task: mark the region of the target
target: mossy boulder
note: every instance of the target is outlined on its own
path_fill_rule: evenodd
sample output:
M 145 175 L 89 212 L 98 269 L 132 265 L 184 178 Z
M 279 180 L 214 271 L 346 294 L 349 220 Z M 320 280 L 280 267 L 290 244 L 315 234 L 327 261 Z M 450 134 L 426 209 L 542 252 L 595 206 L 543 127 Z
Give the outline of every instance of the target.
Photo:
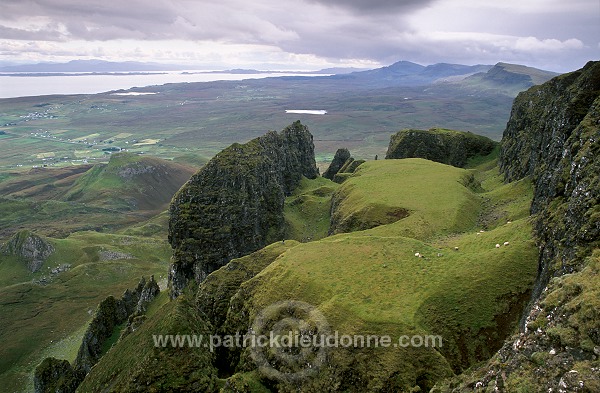
M 34 375 L 34 393 L 71 393 L 75 391 L 80 382 L 81 378 L 72 367 L 67 360 L 61 360 L 54 358 L 46 358 L 41 364 L 37 366 Z
M 234 144 L 218 154 L 187 182 L 174 197 L 170 207 L 169 241 L 174 250 L 169 276 L 169 284 L 172 296 L 178 296 L 190 280 L 200 283 L 211 273 L 235 258 L 246 255 L 263 247 L 272 242 L 283 239 L 285 228 L 283 212 L 285 198 L 296 188 L 303 176 L 312 179 L 318 176 L 314 153 L 313 138 L 306 126 L 296 122 L 279 133 L 272 131 L 245 144 Z
M 390 142 L 385 159 L 421 158 L 458 167 L 463 167 L 468 163 L 469 159 L 479 156 L 485 156 L 489 154 L 494 150 L 496 143 L 488 138 L 468 132 L 456 131 L 437 128 L 433 128 L 428 130 L 422 130 L 408 129 L 402 130 L 392 136 Z

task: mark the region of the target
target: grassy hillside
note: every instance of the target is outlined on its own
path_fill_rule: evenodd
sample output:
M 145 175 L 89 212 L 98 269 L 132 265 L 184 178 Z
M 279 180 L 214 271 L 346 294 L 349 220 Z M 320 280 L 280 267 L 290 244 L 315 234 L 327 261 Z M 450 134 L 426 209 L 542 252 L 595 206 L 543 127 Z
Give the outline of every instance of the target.
M 462 85 L 483 91 L 487 90 L 490 92 L 494 91 L 501 92 L 506 94 L 515 95 L 522 91 L 526 90 L 532 86 L 542 84 L 559 74 L 521 65 L 505 63 L 500 62 L 486 73 L 480 73 L 470 76 L 459 83 Z
M 191 176 L 198 168 L 152 157 L 128 153 L 118 153 L 112 155 L 108 164 L 70 166 L 62 168 L 37 168 L 29 170 L 11 171 L 0 182 L 0 210 L 4 212 L 0 217 L 0 239 L 10 237 L 13 233 L 23 229 L 33 230 L 46 235 L 64 237 L 75 231 L 88 230 L 114 231 L 146 220 L 166 209 L 173 195 Z
M 141 328 L 130 334 L 119 342 L 119 346 L 112 349 L 101 360 L 102 366 L 98 365 L 92 369 L 90 376 L 79 386 L 78 391 L 85 392 L 121 391 L 132 390 L 137 386 L 140 390 L 149 392 L 172 391 L 184 392 L 215 391 L 217 386 L 217 370 L 211 366 L 214 356 L 206 347 L 178 348 L 153 346 L 152 334 L 204 334 L 209 335 L 209 327 L 194 309 L 192 303 L 182 297 L 174 301 L 168 302 L 160 309 L 149 313 L 149 320 L 144 323 Z
M 318 240 L 327 236 L 330 224 L 331 202 L 332 194 L 338 189 L 339 185 L 323 177 L 319 177 L 313 180 L 303 178 L 300 184 L 290 197 L 286 198 L 284 209 L 284 215 L 286 223 L 285 238 L 304 242 Z
M 331 324 L 342 333 L 374 332 L 398 337 L 408 331 L 442 335 L 446 341 L 442 352 L 453 369 L 458 370 L 492 353 L 514 326 L 536 274 L 538 255 L 531 236 L 531 226 L 526 216 L 527 198 L 517 199 L 506 205 L 507 198 L 513 191 L 511 186 L 499 186 L 477 195 L 461 184 L 467 171 L 417 159 L 370 162 L 361 167 L 353 178 L 346 181 L 340 190 L 346 196 L 337 209 L 346 215 L 357 214 L 357 221 L 365 220 L 377 223 L 386 212 L 401 208 L 408 211 L 408 216 L 392 223 L 364 231 L 342 234 L 292 248 L 247 284 L 251 289 L 250 310 L 259 310 L 278 300 L 297 299 L 319 306 Z M 478 223 L 481 215 L 497 215 L 506 214 L 512 222 L 492 223 L 488 220 L 485 231 Z M 480 175 L 490 184 L 493 180 L 496 168 Z M 486 213 L 483 209 L 484 201 L 500 207 Z M 528 185 L 522 185 L 519 191 L 531 194 Z M 495 244 L 511 243 L 498 249 Z M 424 258 L 414 257 L 419 252 Z
M 8 392 L 33 391 L 31 372 L 44 357 L 51 356 L 73 360 L 86 326 L 99 302 L 109 295 L 120 297 L 125 289 L 134 287 L 142 276 L 154 275 L 165 287 L 170 248 L 165 239 L 105 234 L 94 232 L 80 232 L 63 239 L 49 239 L 56 250 L 37 273 L 29 273 L 22 262 L 13 257 L 0 255 L 0 316 L 0 371 L 0 378 L 3 382 L 3 390 Z M 63 267 L 61 272 L 54 273 L 58 267 Z
M 266 249 L 264 255 L 274 261 L 257 275 L 243 283 L 237 291 L 226 279 L 228 271 L 246 271 L 254 266 L 263 251 L 234 261 L 209 276 L 210 287 L 200 287 L 203 297 L 229 303 L 226 319 L 217 318 L 220 333 L 246 332 L 250 323 L 262 309 L 280 300 L 300 300 L 316 306 L 338 334 L 365 334 L 388 335 L 395 341 L 402 335 L 440 335 L 443 339 L 443 348 L 336 348 L 329 352 L 327 364 L 313 380 L 303 382 L 303 390 L 321 391 L 326 388 L 360 390 L 430 388 L 433 383 L 491 355 L 514 328 L 536 274 L 537 251 L 532 241 L 527 209 L 531 196 L 529 181 L 505 185 L 498 179 L 496 163 L 485 163 L 471 171 L 418 159 L 367 161 L 339 189 L 325 179 L 303 180 L 300 188 L 286 202 L 286 217 L 290 225 L 290 232 L 305 237 L 305 229 L 314 224 L 314 234 L 319 233 L 326 211 L 319 203 L 322 195 L 334 192 L 338 201 L 332 212 L 346 220 L 355 217 L 349 230 L 373 228 L 334 235 L 310 242 L 272 245 L 280 255 L 275 258 Z M 294 390 L 293 385 L 279 384 L 258 374 L 247 350 L 224 355 L 233 365 L 234 376 L 225 375 L 211 390 L 224 386 L 249 391 Z M 133 362 L 117 375 L 114 364 L 129 364 L 127 347 L 134 345 L 127 341 L 119 344 L 97 366 L 87 386 L 91 389 L 116 381 L 140 371 Z M 139 336 L 136 350 L 164 358 L 174 355 L 152 353 L 150 338 Z M 158 320 L 151 317 L 143 329 L 147 337 Z M 171 359 L 164 364 L 167 370 L 184 359 Z M 222 359 L 204 368 L 224 366 Z M 163 387 L 176 385 L 168 376 Z M 298 210 L 306 202 L 315 209 Z M 164 309 L 163 320 L 174 312 Z M 387 214 L 401 210 L 405 213 L 401 216 Z
M 108 165 L 99 164 L 93 167 L 77 180 L 73 186 L 62 196 L 63 200 L 90 204 L 97 206 L 122 210 L 146 210 L 150 211 L 165 210 L 173 195 L 191 176 L 196 170 L 194 168 L 148 156 L 142 156 L 130 153 L 117 153 L 112 155 Z
M 395 234 L 411 238 L 423 240 L 435 235 L 461 232 L 474 227 L 482 199 L 462 184 L 469 171 L 420 159 L 406 159 L 404 160 L 383 160 L 367 162 L 359 167 L 355 175 L 344 182 L 334 198 L 335 209 L 333 216 L 335 232 L 348 232 L 396 222 L 393 226 Z M 375 228 L 373 234 L 379 235 L 379 230 Z M 382 229 L 387 233 L 388 228 Z

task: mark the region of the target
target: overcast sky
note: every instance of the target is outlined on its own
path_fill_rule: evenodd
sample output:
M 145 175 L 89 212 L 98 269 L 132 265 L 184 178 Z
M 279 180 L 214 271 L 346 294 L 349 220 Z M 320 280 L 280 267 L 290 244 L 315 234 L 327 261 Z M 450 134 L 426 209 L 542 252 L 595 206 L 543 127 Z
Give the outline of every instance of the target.
M 334 66 L 376 67 L 407 59 L 425 65 L 441 62 L 468 64 L 493 64 L 500 61 L 517 63 L 562 72 L 580 68 L 587 60 L 600 60 L 600 0 L 250 0 L 0 0 L 0 62 L 68 61 L 75 59 L 132 60 L 202 65 L 208 68 L 315 69 Z

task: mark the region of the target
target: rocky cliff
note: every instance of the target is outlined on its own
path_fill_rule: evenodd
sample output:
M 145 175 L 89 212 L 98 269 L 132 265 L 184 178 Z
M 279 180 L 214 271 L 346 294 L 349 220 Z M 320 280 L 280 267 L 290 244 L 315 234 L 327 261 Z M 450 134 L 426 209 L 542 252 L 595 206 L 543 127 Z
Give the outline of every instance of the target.
M 464 167 L 468 160 L 476 156 L 484 156 L 490 154 L 496 145 L 493 141 L 485 137 L 466 132 L 448 130 L 436 128 L 428 130 L 418 130 L 410 129 L 402 130 L 392 136 L 390 142 L 385 159 L 422 158 L 459 167 Z
M 27 265 L 28 270 L 33 273 L 39 270 L 45 261 L 55 250 L 51 244 L 43 238 L 31 232 L 25 230 L 17 233 L 4 245 L 0 249 L 4 253 L 10 255 L 14 255 L 22 259 Z
M 500 166 L 507 182 L 514 181 L 532 175 L 535 191 L 530 213 L 537 215 L 536 230 L 542 255 L 540 262 L 540 283 L 534 296 L 538 295 L 551 276 L 571 273 L 581 267 L 582 257 L 586 256 L 598 241 L 600 234 L 600 218 L 598 214 L 600 190 L 600 161 L 596 158 L 600 152 L 600 62 L 590 62 L 581 70 L 558 77 L 540 86 L 533 87 L 516 98 L 508 124 L 503 137 L 500 160 Z
M 534 229 L 540 251 L 537 281 L 531 304 L 524 317 L 520 333 L 507 342 L 485 366 L 435 391 L 502 391 L 593 392 L 600 391 L 600 331 L 597 324 L 600 319 L 600 250 L 600 159 L 600 62 L 589 62 L 583 69 L 557 77 L 540 86 L 533 87 L 516 98 L 502 142 L 500 166 L 507 182 L 531 176 L 535 190 L 531 210 L 534 222 Z
M 315 178 L 318 174 L 314 156 L 313 138 L 307 128 L 298 121 L 278 133 L 270 132 L 245 144 L 234 144 L 218 154 L 187 182 L 173 198 L 170 209 L 169 240 L 174 252 L 169 273 L 169 284 L 172 296 L 179 295 L 189 280 L 203 281 L 208 274 L 235 258 L 251 253 L 274 241 L 282 239 L 285 228 L 283 214 L 284 200 L 298 184 L 302 177 Z

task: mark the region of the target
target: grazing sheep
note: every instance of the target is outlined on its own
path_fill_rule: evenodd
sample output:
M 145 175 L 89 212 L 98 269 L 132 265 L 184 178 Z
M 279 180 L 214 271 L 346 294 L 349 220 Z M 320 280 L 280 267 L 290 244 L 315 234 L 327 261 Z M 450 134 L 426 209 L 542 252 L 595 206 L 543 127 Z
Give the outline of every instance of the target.
M 421 258 L 423 256 L 421 254 L 417 252 L 416 254 L 415 252 L 415 257 Z
M 503 243 L 504 246 L 508 246 L 510 243 L 507 241 Z
M 459 247 L 454 247 L 454 250 L 457 251 L 459 250 Z
M 500 248 L 500 244 L 496 244 L 495 248 L 496 246 L 496 248 Z

